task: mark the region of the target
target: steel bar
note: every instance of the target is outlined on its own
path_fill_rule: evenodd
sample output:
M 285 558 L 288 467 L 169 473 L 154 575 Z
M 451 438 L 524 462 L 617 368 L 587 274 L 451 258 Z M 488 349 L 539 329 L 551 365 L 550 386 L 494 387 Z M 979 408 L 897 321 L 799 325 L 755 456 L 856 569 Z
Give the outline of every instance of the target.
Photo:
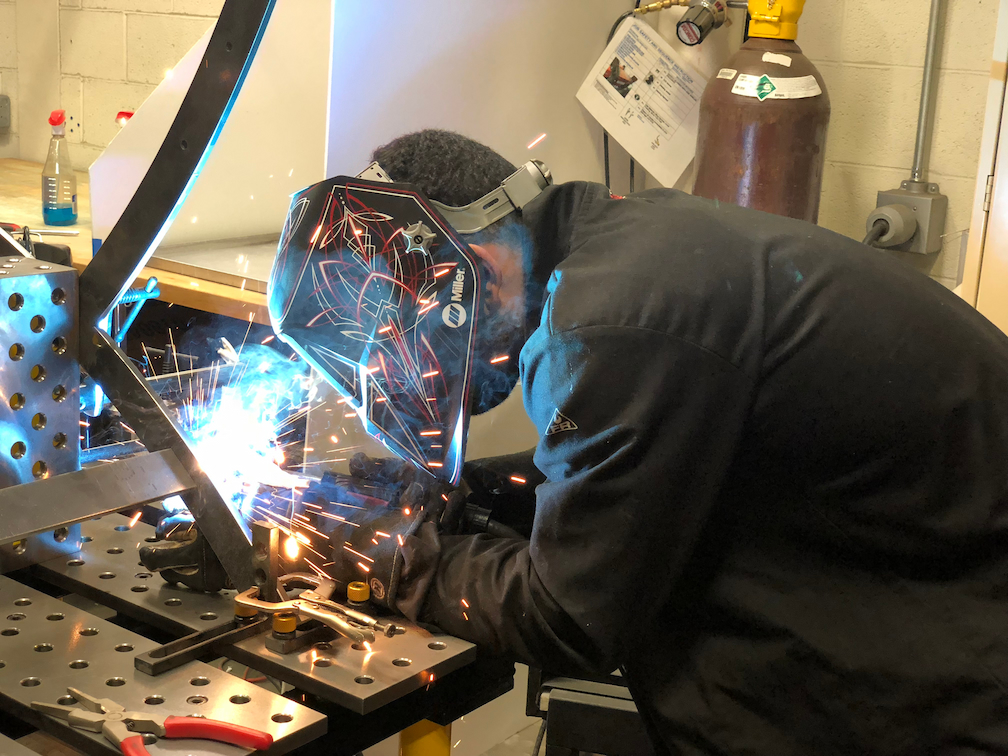
M 230 645 L 238 641 L 270 630 L 270 618 L 262 617 L 244 625 L 234 620 L 222 625 L 185 636 L 155 649 L 137 655 L 134 659 L 134 665 L 136 669 L 150 676 L 156 676 L 172 670 L 191 661 L 202 659 L 205 655 L 226 656 Z
M 200 65 L 171 127 L 151 166 L 113 229 L 80 277 L 81 367 L 96 381 L 149 450 L 172 449 L 197 486 L 187 500 L 188 507 L 235 586 L 242 590 L 252 585 L 251 541 L 188 447 L 182 429 L 177 426 L 139 372 L 99 326 L 125 292 L 163 238 L 210 153 L 247 74 L 275 4 L 275 0 L 226 0 Z
M 169 450 L 152 454 L 140 455 L 90 468 L 0 490 L 0 543 L 6 543 L 33 534 L 52 530 L 191 490 L 194 482 Z
M 146 453 L 146 448 L 138 440 L 130 440 L 80 450 L 80 465 L 86 466 L 142 453 Z
M 921 90 L 915 147 L 911 176 L 911 181 L 926 182 L 927 161 L 934 118 L 935 95 L 937 88 L 938 69 L 940 61 L 939 38 L 945 13 L 945 0 L 931 0 L 929 24 Z

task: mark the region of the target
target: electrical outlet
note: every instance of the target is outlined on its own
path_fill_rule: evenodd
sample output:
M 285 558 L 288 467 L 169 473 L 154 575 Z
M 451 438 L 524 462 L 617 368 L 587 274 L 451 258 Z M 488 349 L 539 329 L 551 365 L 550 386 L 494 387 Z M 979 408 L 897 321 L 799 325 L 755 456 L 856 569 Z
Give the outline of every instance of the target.
M 911 209 L 917 222 L 917 230 L 907 242 L 889 249 L 920 254 L 934 254 L 941 251 L 948 202 L 948 198 L 940 193 L 938 184 L 934 183 L 913 182 L 908 180 L 901 182 L 901 188 L 877 192 L 877 207 L 895 204 L 904 205 Z
M 9 131 L 11 127 L 11 104 L 9 96 L 0 94 L 0 131 Z

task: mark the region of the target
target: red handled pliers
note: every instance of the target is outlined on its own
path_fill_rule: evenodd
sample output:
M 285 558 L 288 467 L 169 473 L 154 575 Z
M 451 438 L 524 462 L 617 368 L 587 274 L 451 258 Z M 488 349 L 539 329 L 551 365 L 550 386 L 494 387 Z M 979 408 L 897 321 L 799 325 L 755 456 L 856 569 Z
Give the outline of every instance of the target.
M 67 688 L 68 693 L 87 710 L 40 702 L 31 702 L 33 709 L 66 721 L 73 726 L 93 732 L 101 732 L 111 742 L 118 746 L 124 756 L 150 756 L 144 744 L 143 733 L 150 733 L 162 738 L 190 738 L 210 740 L 258 750 L 268 750 L 274 741 L 270 734 L 225 722 L 197 717 L 172 716 L 160 717 L 145 713 L 125 711 L 124 707 L 109 699 L 96 699 L 74 688 Z

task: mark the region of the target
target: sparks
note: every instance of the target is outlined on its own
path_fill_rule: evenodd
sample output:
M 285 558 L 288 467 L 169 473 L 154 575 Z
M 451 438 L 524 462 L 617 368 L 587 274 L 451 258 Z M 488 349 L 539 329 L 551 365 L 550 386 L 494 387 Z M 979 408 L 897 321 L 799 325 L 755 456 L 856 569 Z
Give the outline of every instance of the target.
M 542 133 L 527 145 L 527 149 L 530 150 L 543 141 L 547 136 L 546 132 Z
M 391 538 L 390 534 L 385 533 L 382 531 L 375 531 L 376 536 L 384 538 Z
M 370 568 L 362 563 L 363 562 L 358 562 L 357 564 L 362 570 L 366 572 L 370 572 Z
M 331 434 L 330 438 L 331 442 L 335 444 L 339 443 L 339 440 L 337 436 Z
M 378 332 L 380 334 L 388 333 L 392 330 L 392 326 L 388 325 L 383 328 L 379 329 Z
M 423 379 L 424 378 L 428 378 L 436 376 L 440 373 L 439 372 L 438 370 L 434 370 L 427 373 L 422 374 Z
M 430 461 L 429 460 L 428 465 L 431 467 L 438 468 L 442 468 L 444 464 L 440 462 Z
M 396 538 L 398 543 L 400 547 L 404 546 L 404 542 L 403 538 L 401 534 L 397 534 Z
M 492 364 L 497 364 L 505 362 L 509 360 L 509 355 L 502 355 L 493 358 L 489 361 L 491 365 Z
M 403 511 L 405 516 L 410 516 L 411 512 L 410 508 L 406 507 Z
M 343 548 L 350 553 L 370 563 L 374 564 L 374 559 L 371 558 L 355 550 L 347 545 L 344 545 Z
M 275 336 L 271 334 L 271 335 L 268 336 L 260 343 L 264 345 L 269 343 L 274 340 Z
M 465 621 L 468 621 L 469 619 L 466 612 L 463 612 L 462 615 Z
M 142 509 L 141 511 L 137 511 L 131 519 L 128 526 L 131 529 L 136 525 L 140 518 L 142 513 Z
M 520 484 L 524 484 L 527 482 L 526 479 L 516 475 L 510 476 L 510 480 L 516 483 Z
M 322 225 L 320 224 L 316 229 L 313 234 L 310 240 L 310 244 L 314 244 L 320 234 L 322 230 Z
M 468 609 L 470 606 L 467 600 L 463 598 L 461 601 L 462 606 Z
M 441 434 L 441 430 L 428 430 L 426 431 L 421 431 L 419 435 L 422 436 L 437 436 Z

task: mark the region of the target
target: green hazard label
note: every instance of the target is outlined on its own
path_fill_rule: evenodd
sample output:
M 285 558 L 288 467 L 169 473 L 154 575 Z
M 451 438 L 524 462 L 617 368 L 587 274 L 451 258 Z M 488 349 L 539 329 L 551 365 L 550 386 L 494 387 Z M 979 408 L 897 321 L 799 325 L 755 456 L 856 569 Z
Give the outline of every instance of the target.
M 759 80 L 756 87 L 756 96 L 761 102 L 771 95 L 777 88 L 773 82 L 765 73 Z

